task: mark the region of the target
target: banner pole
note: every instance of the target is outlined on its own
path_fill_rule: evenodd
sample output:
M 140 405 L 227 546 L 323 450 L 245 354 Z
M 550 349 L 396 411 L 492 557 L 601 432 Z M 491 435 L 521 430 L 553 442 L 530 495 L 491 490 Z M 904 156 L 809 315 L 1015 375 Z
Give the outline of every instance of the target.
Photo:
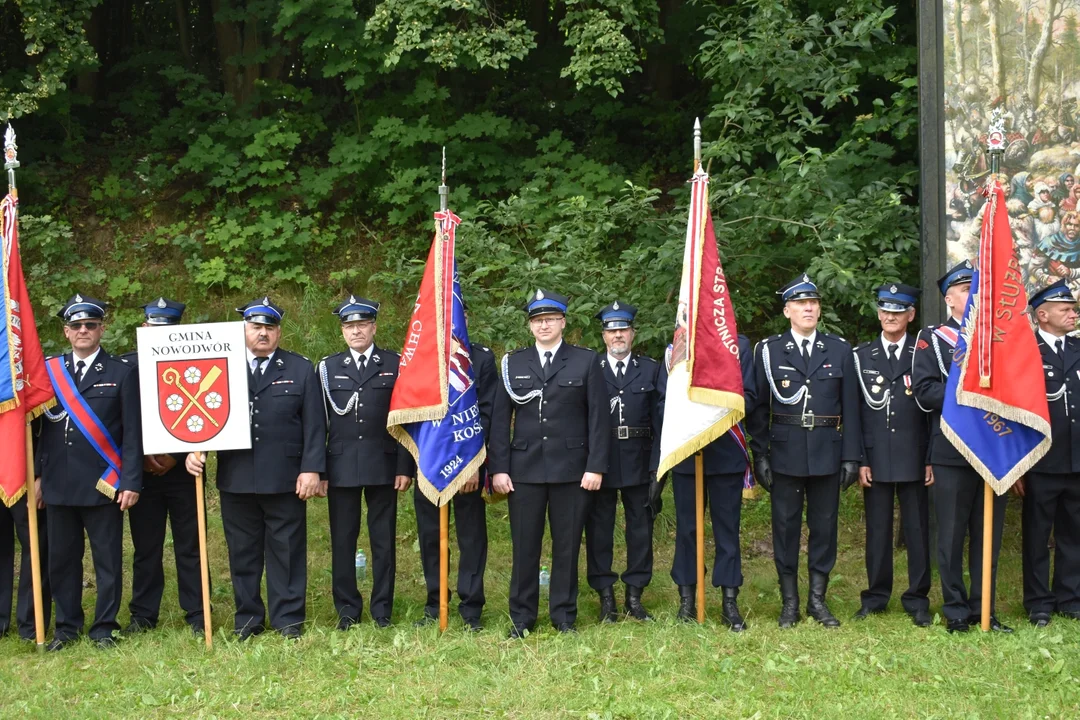
M 449 543 L 449 504 L 444 504 L 439 509 L 439 571 L 440 575 L 439 598 L 439 626 L 440 632 L 445 632 L 448 628 L 448 601 Z
M 202 598 L 204 617 L 204 636 L 206 648 L 210 650 L 213 646 L 212 635 L 213 637 L 211 609 L 207 545 L 207 534 L 204 489 L 204 473 L 199 473 L 195 479 L 195 488 L 197 504 L 197 517 L 200 551 Z M 207 457 L 207 453 L 201 453 L 202 459 L 205 463 Z
M 697 581 L 697 623 L 705 623 L 705 603 L 706 595 L 705 588 L 704 527 L 704 485 L 703 454 L 699 451 L 695 456 L 695 500 L 696 522 L 696 559 Z
M 992 488 L 988 483 L 984 483 L 983 551 L 982 556 L 982 571 L 981 630 L 987 633 L 990 629 L 991 615 L 993 528 L 994 502 L 995 495 Z
M 37 498 L 35 485 L 32 434 L 31 426 L 27 423 L 26 430 L 26 487 L 25 496 L 27 504 L 28 527 L 31 561 L 31 571 L 36 647 L 39 653 L 45 650 L 45 634 L 43 600 L 41 589 L 42 581 L 37 506 Z

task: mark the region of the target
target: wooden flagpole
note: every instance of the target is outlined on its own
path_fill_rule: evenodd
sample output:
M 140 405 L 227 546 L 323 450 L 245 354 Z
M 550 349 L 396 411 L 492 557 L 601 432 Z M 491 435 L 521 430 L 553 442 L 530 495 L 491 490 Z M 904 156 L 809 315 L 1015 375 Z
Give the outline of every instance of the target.
M 207 542 L 206 516 L 204 490 L 204 473 L 199 473 L 195 479 L 195 488 L 197 504 L 197 518 L 200 553 L 204 633 L 205 644 L 207 649 L 213 649 L 213 629 L 211 611 Z M 208 453 L 201 453 L 202 459 L 205 463 Z
M 983 535 L 982 572 L 981 629 L 984 633 L 990 631 L 991 613 L 993 532 L 994 501 L 995 495 L 989 483 L 984 483 Z
M 448 628 L 448 600 L 449 544 L 449 502 L 439 507 L 439 626 L 440 632 L 445 632 Z M 440 200 L 440 210 L 445 214 L 448 209 L 448 199 L 449 189 L 446 183 L 446 153 L 444 145 L 442 150 L 441 183 L 438 189 Z
M 697 623 L 704 623 L 705 617 L 705 604 L 706 594 L 705 590 L 704 525 L 704 487 L 703 454 L 699 451 L 695 456 L 695 491 L 696 529 L 697 609 Z
M 38 533 L 37 498 L 34 473 L 34 458 L 31 426 L 26 424 L 26 484 L 25 497 L 27 505 L 28 529 L 30 546 L 32 587 L 36 645 L 38 651 L 43 652 L 45 648 L 45 634 L 43 600 L 41 589 L 42 584 L 41 571 L 41 556 Z

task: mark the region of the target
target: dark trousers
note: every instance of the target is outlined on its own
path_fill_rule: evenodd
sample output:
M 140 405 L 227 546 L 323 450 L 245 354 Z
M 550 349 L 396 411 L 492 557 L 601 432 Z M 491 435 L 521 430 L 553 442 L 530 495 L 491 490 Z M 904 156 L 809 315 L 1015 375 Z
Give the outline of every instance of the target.
M 625 520 L 626 570 L 621 577 L 623 584 L 643 589 L 651 582 L 653 569 L 652 529 L 653 523 L 646 505 L 649 492 L 649 484 L 620 487 L 592 492 L 591 503 L 584 525 L 587 563 L 587 579 L 591 588 L 598 591 L 611 587 L 619 577 L 613 570 L 614 538 L 617 504 L 621 493 Z
M 576 482 L 545 484 L 518 483 L 509 495 L 508 504 L 512 543 L 512 567 L 509 604 L 511 620 L 516 626 L 532 628 L 538 617 L 540 564 L 546 517 L 550 525 L 552 557 L 550 569 L 549 613 L 552 624 L 575 623 L 577 614 L 578 580 L 578 564 L 583 528 L 591 499 L 590 494 Z
M 194 627 L 203 627 L 203 611 L 201 589 L 201 573 L 197 518 L 197 502 L 194 479 L 189 477 L 187 482 L 165 481 L 152 476 L 147 478 L 138 503 L 128 511 L 130 528 L 134 552 L 132 576 L 132 594 L 129 606 L 132 618 L 146 621 L 151 625 L 157 625 L 165 583 L 163 560 L 167 520 L 171 525 L 178 586 L 179 605 L 185 612 L 185 620 Z
M 66 641 L 76 638 L 83 630 L 84 614 L 82 606 L 83 560 L 85 549 L 84 533 L 89 540 L 95 574 L 97 593 L 94 618 L 88 635 L 94 639 L 110 637 L 120 628 L 116 620 L 122 599 L 123 516 L 117 503 L 94 506 L 49 505 L 48 546 L 49 574 L 56 610 L 55 638 Z
M 806 522 L 809 531 L 808 550 L 808 568 L 811 573 L 828 575 L 834 566 L 837 552 L 837 529 L 839 497 L 839 474 L 802 477 L 774 473 L 772 494 L 772 529 L 775 565 L 779 576 L 796 575 L 798 571 L 803 507 L 805 494 Z
M 1022 517 L 1024 606 L 1029 612 L 1080 611 L 1080 479 L 1077 475 L 1028 472 L 1025 479 Z M 1053 579 L 1051 586 L 1049 540 L 1052 530 L 1055 540 Z
M 933 469 L 935 480 L 933 488 L 938 527 L 938 563 L 943 595 L 943 613 L 948 620 L 965 620 L 981 614 L 984 486 L 984 482 L 975 470 L 967 466 L 947 466 L 934 464 Z M 995 496 L 993 511 L 992 572 L 990 606 L 993 613 L 998 560 L 1008 495 Z M 964 580 L 964 543 L 969 538 L 968 567 L 971 585 L 969 593 Z
M 929 531 L 928 489 L 921 478 L 915 481 L 894 483 L 876 482 L 863 489 L 866 527 L 866 562 L 868 586 L 861 594 L 862 605 L 873 610 L 884 610 L 887 606 L 893 589 L 893 548 L 894 496 L 899 502 L 903 535 L 908 561 L 908 587 L 901 597 L 902 607 L 909 613 L 929 609 L 928 593 L 931 585 Z
M 8 509 L 0 503 L 0 636 L 8 631 L 12 607 L 12 594 L 14 582 L 14 539 L 17 534 L 21 548 L 20 569 L 16 618 L 19 635 L 25 639 L 35 639 L 35 619 L 34 612 L 29 528 L 26 503 L 28 498 L 25 496 Z M 51 620 L 52 599 L 47 569 L 48 552 L 46 511 L 38 509 L 37 513 L 41 568 L 41 577 L 44 626 L 47 630 Z
M 488 546 L 485 503 L 479 491 L 468 493 L 457 493 L 451 502 L 459 552 L 457 587 L 459 599 L 458 611 L 462 618 L 479 620 L 485 603 L 484 583 Z M 439 617 L 439 509 L 424 496 L 417 486 L 414 490 L 414 505 L 416 514 L 420 552 L 427 593 L 425 605 L 425 615 Z
M 234 625 L 237 631 L 265 628 L 266 611 L 261 594 L 263 570 L 265 565 L 270 624 L 277 630 L 304 624 L 306 614 L 307 544 L 306 521 L 306 504 L 293 493 L 260 494 L 223 492 L 220 496 L 222 518 L 228 550 L 236 611 Z
M 740 528 L 743 484 L 744 473 L 706 474 L 704 478 L 705 499 L 711 518 L 715 549 L 712 579 L 713 586 L 738 588 L 742 585 L 740 535 Z M 672 483 L 676 515 L 676 535 L 674 559 L 671 574 L 673 581 L 680 586 L 697 585 L 696 506 L 695 475 L 675 472 Z
M 396 568 L 396 534 L 397 492 L 391 484 L 354 487 L 329 487 L 328 500 L 332 554 L 332 587 L 335 606 L 339 617 L 359 620 L 364 605 L 356 582 L 355 558 L 360 530 L 362 495 L 366 500 L 368 516 L 367 523 L 371 552 L 369 565 L 372 579 L 370 613 L 373 618 L 390 618 L 392 614 Z

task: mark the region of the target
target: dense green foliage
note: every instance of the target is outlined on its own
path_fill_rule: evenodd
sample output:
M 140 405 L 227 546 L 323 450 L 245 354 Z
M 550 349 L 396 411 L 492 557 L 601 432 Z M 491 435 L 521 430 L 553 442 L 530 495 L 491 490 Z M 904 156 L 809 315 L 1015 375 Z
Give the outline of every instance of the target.
M 873 331 L 869 290 L 876 282 L 917 278 L 915 39 L 913 7 L 880 0 L 823 1 L 451 0 L 77 0 L 58 12 L 55 0 L 0 1 L 0 35 L 5 71 L 0 77 L 0 112 L 13 116 L 20 139 L 24 251 L 39 312 L 50 312 L 75 289 L 105 297 L 118 308 L 109 342 L 128 345 L 141 303 L 162 291 L 192 303 L 193 315 L 222 320 L 237 303 L 268 291 L 284 298 L 304 334 L 299 349 L 315 354 L 331 339 L 310 331 L 344 290 L 366 293 L 394 307 L 409 304 L 430 239 L 441 146 L 447 147 L 452 207 L 463 219 L 458 253 L 476 338 L 500 347 L 524 340 L 519 306 L 531 286 L 545 284 L 573 296 L 571 334 L 593 344 L 600 338 L 591 314 L 615 295 L 641 307 L 639 343 L 654 354 L 667 342 L 681 261 L 694 116 L 701 116 L 718 238 L 743 331 L 756 339 L 781 327 L 774 289 L 808 267 L 825 289 L 827 323 L 853 340 Z M 387 312 L 381 336 L 396 346 L 405 312 Z

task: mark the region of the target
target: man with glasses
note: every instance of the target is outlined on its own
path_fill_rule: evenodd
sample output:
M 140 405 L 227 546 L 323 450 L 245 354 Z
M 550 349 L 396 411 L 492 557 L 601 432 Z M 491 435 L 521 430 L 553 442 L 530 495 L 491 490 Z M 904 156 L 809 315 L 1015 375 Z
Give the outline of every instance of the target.
M 320 474 L 325 468 L 326 421 L 314 368 L 307 358 L 280 348 L 282 309 L 265 296 L 237 309 L 245 322 L 252 449 L 218 452 L 217 482 L 235 600 L 234 632 L 241 641 L 265 631 L 266 613 L 260 588 L 265 565 L 270 625 L 287 639 L 299 639 L 306 616 L 307 542 L 305 501 L 321 495 Z M 202 453 L 190 453 L 185 461 L 188 472 L 195 476 L 204 470 Z
M 599 356 L 593 351 L 563 342 L 568 297 L 538 288 L 524 306 L 535 343 L 503 357 L 502 364 L 504 389 L 497 394 L 489 448 L 494 491 L 507 494 L 513 547 L 510 594 L 511 638 L 523 638 L 534 628 L 538 613 L 540 560 L 546 516 L 550 524 L 552 553 L 549 606 L 551 621 L 560 633 L 576 633 L 579 555 L 583 528 L 591 499 L 589 493 L 598 490 L 608 467 L 611 433 L 608 417 L 609 402 Z
M 350 294 L 333 312 L 340 318 L 342 335 L 349 349 L 323 359 L 317 368 L 328 425 L 323 493 L 328 495 L 332 556 L 332 585 L 334 602 L 339 618 L 337 628 L 345 632 L 360 621 L 363 604 L 355 574 L 355 557 L 360 529 L 362 499 L 366 501 L 368 534 L 371 547 L 372 587 L 369 612 L 379 628 L 391 625 L 396 568 L 396 524 L 398 496 L 408 490 L 415 467 L 411 454 L 387 432 L 390 401 L 398 373 L 399 354 L 374 345 L 380 303 Z
M 35 460 L 44 502 L 48 509 L 48 566 L 56 613 L 55 636 L 46 649 L 56 652 L 77 639 L 85 624 L 82 604 L 84 535 L 89 538 L 97 590 L 95 614 L 88 634 L 99 648 L 112 648 L 122 596 L 123 513 L 137 503 L 142 489 L 142 449 L 137 372 L 101 348 L 106 303 L 76 293 L 58 314 L 65 322 L 64 332 L 72 351 L 45 361 L 60 406 L 46 412 Z

